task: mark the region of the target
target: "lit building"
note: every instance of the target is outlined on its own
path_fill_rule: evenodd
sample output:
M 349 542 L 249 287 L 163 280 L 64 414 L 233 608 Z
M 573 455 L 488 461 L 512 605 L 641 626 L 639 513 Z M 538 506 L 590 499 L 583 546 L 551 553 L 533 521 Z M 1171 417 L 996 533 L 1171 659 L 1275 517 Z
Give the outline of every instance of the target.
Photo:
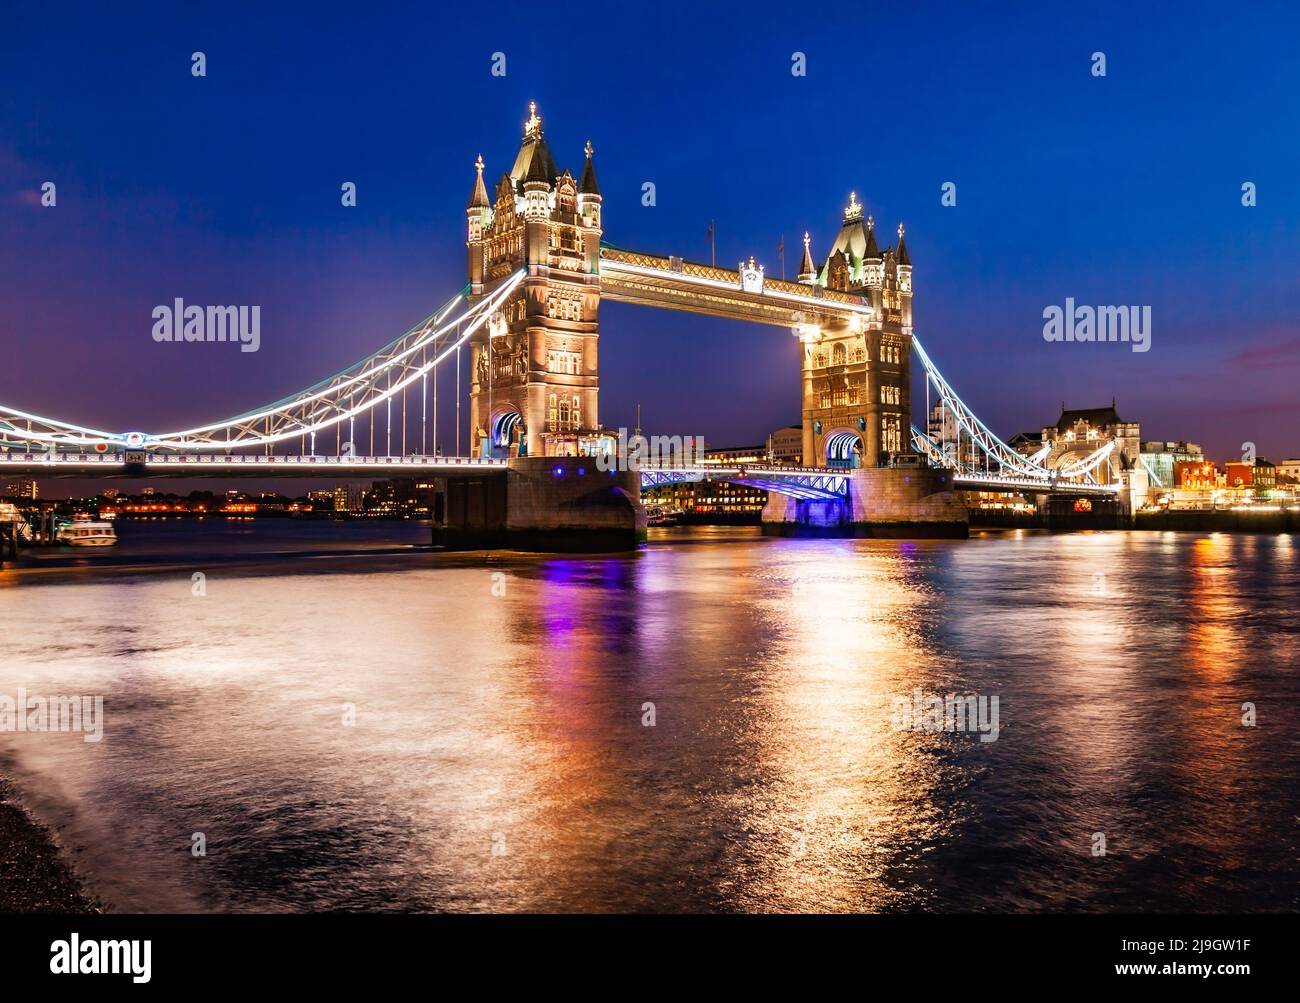
M 26 500 L 37 500 L 39 491 L 37 482 L 32 479 L 23 479 L 8 484 L 3 491 L 6 496 Z
M 1257 459 L 1253 464 L 1242 461 L 1231 461 L 1224 464 L 1224 475 L 1226 487 L 1230 489 L 1251 488 L 1261 491 L 1272 491 L 1277 485 L 1277 469 L 1269 460 Z
M 647 508 L 679 512 L 683 522 L 705 524 L 718 523 L 725 524 L 748 523 L 757 524 L 767 501 L 767 491 L 755 487 L 718 481 L 703 480 L 696 482 L 669 484 L 647 489 L 642 492 L 642 499 Z
M 336 485 L 332 492 L 335 512 L 358 512 L 362 510 L 365 498 L 365 489 L 363 484 L 347 484 L 345 485 Z
M 1152 480 L 1152 488 L 1156 491 L 1173 489 L 1179 487 L 1175 474 L 1175 466 L 1179 464 L 1204 465 L 1204 454 L 1201 446 L 1191 442 L 1148 441 L 1141 444 L 1140 461 L 1147 471 Z
M 802 465 L 802 427 L 797 425 L 779 428 L 768 436 L 767 447 L 768 459 L 775 464 L 797 466 Z
M 1219 473 L 1213 463 L 1202 460 L 1201 462 L 1181 461 L 1175 463 L 1173 469 L 1173 488 L 1184 491 L 1214 491 L 1218 486 Z
M 1284 460 L 1276 466 L 1276 475 L 1280 484 L 1284 482 L 1291 483 L 1300 482 L 1300 458 L 1293 458 Z
M 761 445 L 711 449 L 705 449 L 704 460 L 706 464 L 730 465 L 743 464 L 748 465 L 766 463 L 768 459 L 766 446 Z

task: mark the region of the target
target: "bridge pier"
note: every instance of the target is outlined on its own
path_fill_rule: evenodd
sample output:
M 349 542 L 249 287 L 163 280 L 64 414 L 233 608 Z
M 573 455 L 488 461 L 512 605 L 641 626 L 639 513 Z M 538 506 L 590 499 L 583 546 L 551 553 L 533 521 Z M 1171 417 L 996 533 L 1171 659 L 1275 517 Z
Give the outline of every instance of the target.
M 610 552 L 632 550 L 646 539 L 646 515 L 640 500 L 640 475 L 635 471 L 600 471 L 592 457 L 529 457 L 512 459 L 504 471 L 445 480 L 442 512 L 433 529 L 433 543 L 451 550 L 509 549 L 551 552 Z
M 772 491 L 762 515 L 762 527 L 764 535 L 795 536 L 907 538 L 965 538 L 969 532 L 967 510 L 962 496 L 952 489 L 949 473 L 923 468 L 895 468 L 875 467 L 850 470 L 850 495 L 842 501 L 823 501 L 792 498 Z

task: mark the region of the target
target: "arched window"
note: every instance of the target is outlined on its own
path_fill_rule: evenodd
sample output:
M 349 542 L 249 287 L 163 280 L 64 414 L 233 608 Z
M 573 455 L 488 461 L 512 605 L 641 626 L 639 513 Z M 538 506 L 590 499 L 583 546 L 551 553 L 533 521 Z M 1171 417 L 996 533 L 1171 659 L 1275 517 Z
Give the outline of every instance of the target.
M 846 362 L 846 351 L 845 346 L 841 343 L 836 343 L 833 348 L 832 353 L 832 365 L 844 365 Z

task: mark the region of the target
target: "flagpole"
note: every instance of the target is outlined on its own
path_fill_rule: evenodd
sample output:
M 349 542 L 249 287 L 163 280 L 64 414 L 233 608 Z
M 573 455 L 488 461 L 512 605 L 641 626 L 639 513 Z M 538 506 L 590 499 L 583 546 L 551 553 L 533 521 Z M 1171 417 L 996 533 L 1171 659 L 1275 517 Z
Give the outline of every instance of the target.
M 779 255 L 781 263 L 782 275 L 782 280 L 786 280 L 785 261 L 785 253 L 784 236 L 782 235 L 780 240 L 779 249 Z
M 711 245 L 711 266 L 716 268 L 716 245 L 715 220 L 710 220 L 709 233 Z

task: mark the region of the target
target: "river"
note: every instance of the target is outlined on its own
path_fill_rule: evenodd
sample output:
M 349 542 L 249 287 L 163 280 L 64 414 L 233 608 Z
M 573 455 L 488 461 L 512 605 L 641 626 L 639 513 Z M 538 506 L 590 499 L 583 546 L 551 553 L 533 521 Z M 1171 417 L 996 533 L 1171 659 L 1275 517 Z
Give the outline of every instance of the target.
M 121 523 L 118 549 L 0 572 L 0 694 L 102 696 L 102 740 L 68 732 L 0 732 L 0 772 L 12 778 L 30 811 L 51 827 L 88 889 L 115 910 L 760 911 L 1289 911 L 1300 907 L 1300 562 L 1294 537 L 1180 533 L 984 533 L 965 541 L 767 540 L 748 528 L 655 529 L 645 549 L 627 556 L 442 555 L 426 551 L 427 525 L 265 522 Z M 998 730 L 937 731 L 900 724 L 899 704 L 955 693 L 997 700 Z

